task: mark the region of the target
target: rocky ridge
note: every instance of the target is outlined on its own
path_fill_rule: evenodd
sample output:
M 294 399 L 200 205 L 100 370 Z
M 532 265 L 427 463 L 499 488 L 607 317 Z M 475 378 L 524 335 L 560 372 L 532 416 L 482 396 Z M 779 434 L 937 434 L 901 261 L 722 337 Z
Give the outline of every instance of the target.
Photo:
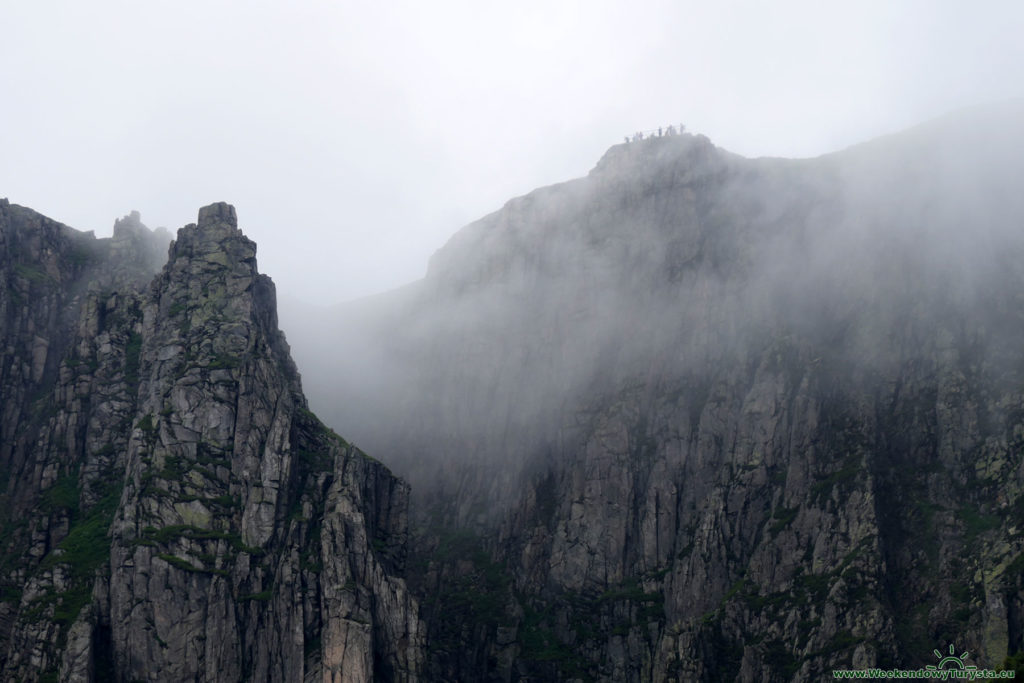
M 1024 206 L 1015 185 L 1024 155 L 1019 106 L 976 111 L 815 160 L 742 159 L 695 135 L 658 138 L 612 148 L 587 178 L 535 191 L 460 231 L 434 258 L 425 280 L 341 313 L 345 361 L 328 366 L 304 337 L 299 362 L 338 369 L 309 390 L 327 418 L 412 481 L 418 530 L 410 583 L 422 597 L 428 636 L 426 670 L 434 680 L 818 681 L 834 668 L 918 668 L 934 662 L 932 650 L 954 645 L 978 665 L 995 667 L 1024 649 L 1022 452 L 1024 243 L 1019 232 Z
M 3 529 L 2 676 L 9 680 L 111 681 L 236 680 L 416 680 L 421 638 L 416 604 L 401 578 L 405 561 L 407 486 L 383 467 L 325 427 L 308 409 L 287 343 L 278 329 L 273 283 L 256 270 L 255 245 L 238 230 L 233 207 L 217 203 L 201 210 L 198 223 L 179 230 L 163 269 L 159 252 L 170 236 L 145 229 L 136 214 L 118 222 L 112 240 L 97 240 L 5 202 L 0 207 L 0 334 L 4 347 L 0 373 L 4 412 L 0 425 L 0 464 L 6 477 Z

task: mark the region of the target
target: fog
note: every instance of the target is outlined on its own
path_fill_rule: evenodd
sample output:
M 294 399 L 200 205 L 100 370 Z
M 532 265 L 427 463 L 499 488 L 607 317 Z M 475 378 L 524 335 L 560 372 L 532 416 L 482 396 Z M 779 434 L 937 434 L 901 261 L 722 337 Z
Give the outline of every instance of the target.
M 742 158 L 697 135 L 661 137 L 614 146 L 588 176 L 520 196 L 459 232 L 433 257 L 426 279 L 396 291 L 286 322 L 312 406 L 324 419 L 408 478 L 423 496 L 441 487 L 444 501 L 492 505 L 516 494 L 520 475 L 579 452 L 580 423 L 594 415 L 671 393 L 697 416 L 718 390 L 725 397 L 760 371 L 776 372 L 796 383 L 821 373 L 836 391 L 873 394 L 897 381 L 908 364 L 931 363 L 969 347 L 991 360 L 1017 345 L 1023 331 L 1017 292 L 1024 290 L 1024 197 L 1018 187 L 1024 172 L 1024 102 L 970 109 L 834 154 L 803 160 Z
M 315 410 L 340 431 L 407 476 L 439 475 L 438 462 L 487 464 L 454 477 L 488 477 L 476 493 L 511 491 L 515 471 L 491 464 L 536 462 L 561 450 L 567 422 L 608 405 L 607 394 L 660 381 L 706 393 L 718 368 L 750 371 L 752 341 L 797 339 L 795 354 L 834 348 L 836 365 L 870 365 L 879 376 L 904 357 L 908 341 L 880 344 L 919 299 L 960 310 L 998 290 L 999 277 L 1016 277 L 1019 162 L 1018 141 L 984 134 L 1007 129 L 1007 121 L 965 125 L 949 119 L 911 134 L 832 153 L 954 110 L 1024 96 L 1023 5 L 1007 1 L 974 6 L 925 0 L 903 3 L 611 3 L 311 3 L 287 7 L 269 3 L 59 3 L 6 7 L 0 57 L 1 195 L 81 230 L 108 236 L 115 218 L 137 209 L 148 226 L 174 229 L 194 221 L 197 208 L 218 200 L 236 205 L 244 232 L 258 243 L 259 267 L 276 281 L 282 320 Z M 624 136 L 683 123 L 690 134 L 623 145 Z
M 743 156 L 816 156 L 963 106 L 1021 95 L 1024 50 L 1019 39 L 1024 7 L 1014 2 L 985 3 L 984 12 L 965 3 L 911 2 L 818 3 L 536 2 L 504 3 L 279 3 L 177 2 L 11 3 L 4 11 L 4 39 L 0 44 L 1 195 L 82 230 L 109 235 L 114 219 L 136 208 L 147 225 L 175 229 L 193 220 L 198 207 L 220 199 L 237 205 L 244 231 L 259 244 L 260 267 L 277 281 L 281 302 L 332 303 L 387 290 L 422 277 L 429 257 L 459 228 L 534 188 L 584 175 L 606 149 L 634 132 L 680 123 Z

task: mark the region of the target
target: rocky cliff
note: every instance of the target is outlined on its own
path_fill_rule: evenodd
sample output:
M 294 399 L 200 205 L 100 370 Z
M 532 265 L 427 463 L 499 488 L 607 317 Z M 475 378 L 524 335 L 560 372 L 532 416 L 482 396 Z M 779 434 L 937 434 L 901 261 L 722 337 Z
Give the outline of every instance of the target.
M 165 252 L 170 235 L 142 227 L 137 213 L 117 223 L 112 239 L 95 239 L 4 201 L 0 208 L 0 466 L 3 475 L 0 619 L 0 668 L 4 681 L 336 681 L 417 680 L 421 657 L 419 611 L 402 578 L 406 551 L 408 486 L 326 427 L 309 411 L 284 337 L 278 329 L 274 285 L 256 270 L 255 245 L 238 230 L 233 207 L 220 203 L 201 209 L 198 224 L 183 227 Z
M 410 581 L 421 597 L 428 630 L 426 671 L 432 680 L 818 681 L 836 667 L 920 667 L 937 662 L 932 651 L 953 645 L 976 665 L 994 667 L 1024 648 L 1024 460 L 1024 235 L 1022 111 L 1014 106 L 975 111 L 814 160 L 743 159 L 698 136 L 660 137 L 612 148 L 586 178 L 532 192 L 460 231 L 433 259 L 426 279 L 407 288 L 344 308 L 328 352 L 304 336 L 299 361 L 321 369 L 323 382 L 309 389 L 329 420 L 412 481 L 418 530 Z
M 586 178 L 534 191 L 462 230 L 434 258 L 424 281 L 346 308 L 302 339 L 299 360 L 314 372 L 307 386 L 326 420 L 409 479 L 412 489 L 313 415 L 277 319 L 273 283 L 256 270 L 255 250 L 226 204 L 208 206 L 175 237 L 143 227 L 136 213 L 117 222 L 112 239 L 96 239 L 2 200 L 0 211 L 0 678 L 21 681 L 363 681 L 375 680 L 812 681 L 837 668 L 923 668 L 951 646 L 974 665 L 995 667 L 1024 651 L 1024 239 L 1024 113 L 1016 106 L 974 111 L 814 160 L 743 159 L 696 135 L 667 136 L 612 147 Z

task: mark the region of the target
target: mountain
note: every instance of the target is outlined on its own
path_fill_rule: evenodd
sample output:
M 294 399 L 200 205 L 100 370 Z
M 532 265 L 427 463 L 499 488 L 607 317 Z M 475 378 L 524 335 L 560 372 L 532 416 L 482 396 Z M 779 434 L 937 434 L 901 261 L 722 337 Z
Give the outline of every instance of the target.
M 256 246 L 239 231 L 233 207 L 219 203 L 200 209 L 198 223 L 181 228 L 173 242 L 166 231 L 149 232 L 134 214 L 116 223 L 112 239 L 96 239 L 3 200 L 0 206 L 0 521 L 0 679 L 14 681 L 335 681 L 416 680 L 420 664 L 422 633 L 417 604 L 404 583 L 409 486 L 326 427 L 309 410 L 284 336 L 278 329 L 274 285 L 256 270 Z
M 423 673 L 428 680 L 818 681 L 834 668 L 923 668 L 953 645 L 972 664 L 993 668 L 1024 649 L 1024 345 L 1024 107 L 1013 103 L 964 112 L 816 159 L 744 159 L 692 134 L 657 137 L 612 147 L 587 177 L 534 191 L 459 231 L 433 258 L 423 281 L 331 311 L 331 322 L 290 324 L 312 404 L 327 422 L 388 463 L 412 485 L 413 544 L 408 579 L 419 598 L 427 636 Z
M 278 325 L 275 289 L 227 203 L 208 206 L 176 235 L 147 229 L 133 213 L 116 223 L 113 238 L 96 239 L 2 199 L 0 215 L 0 679 L 23 681 L 813 681 L 838 668 L 924 669 L 949 652 L 973 666 L 1012 668 L 1024 660 L 1024 220 L 1024 109 L 1019 103 L 971 110 L 816 159 L 745 159 L 694 135 L 661 136 L 611 147 L 587 177 L 534 191 L 461 230 L 433 258 L 424 280 L 288 326 L 298 363 Z

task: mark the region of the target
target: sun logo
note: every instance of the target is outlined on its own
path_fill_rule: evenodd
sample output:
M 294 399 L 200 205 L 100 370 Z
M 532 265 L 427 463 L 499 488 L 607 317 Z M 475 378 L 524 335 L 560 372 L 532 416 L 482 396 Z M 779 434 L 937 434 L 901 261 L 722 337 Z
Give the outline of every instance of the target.
M 955 653 L 955 645 L 950 645 L 948 649 L 948 655 L 943 655 L 938 649 L 932 650 L 936 657 L 940 660 L 938 665 L 927 665 L 926 670 L 933 671 L 954 668 L 962 670 L 974 670 L 978 667 L 974 665 L 965 665 L 963 660 L 969 656 L 969 652 L 965 651 L 958 656 Z

